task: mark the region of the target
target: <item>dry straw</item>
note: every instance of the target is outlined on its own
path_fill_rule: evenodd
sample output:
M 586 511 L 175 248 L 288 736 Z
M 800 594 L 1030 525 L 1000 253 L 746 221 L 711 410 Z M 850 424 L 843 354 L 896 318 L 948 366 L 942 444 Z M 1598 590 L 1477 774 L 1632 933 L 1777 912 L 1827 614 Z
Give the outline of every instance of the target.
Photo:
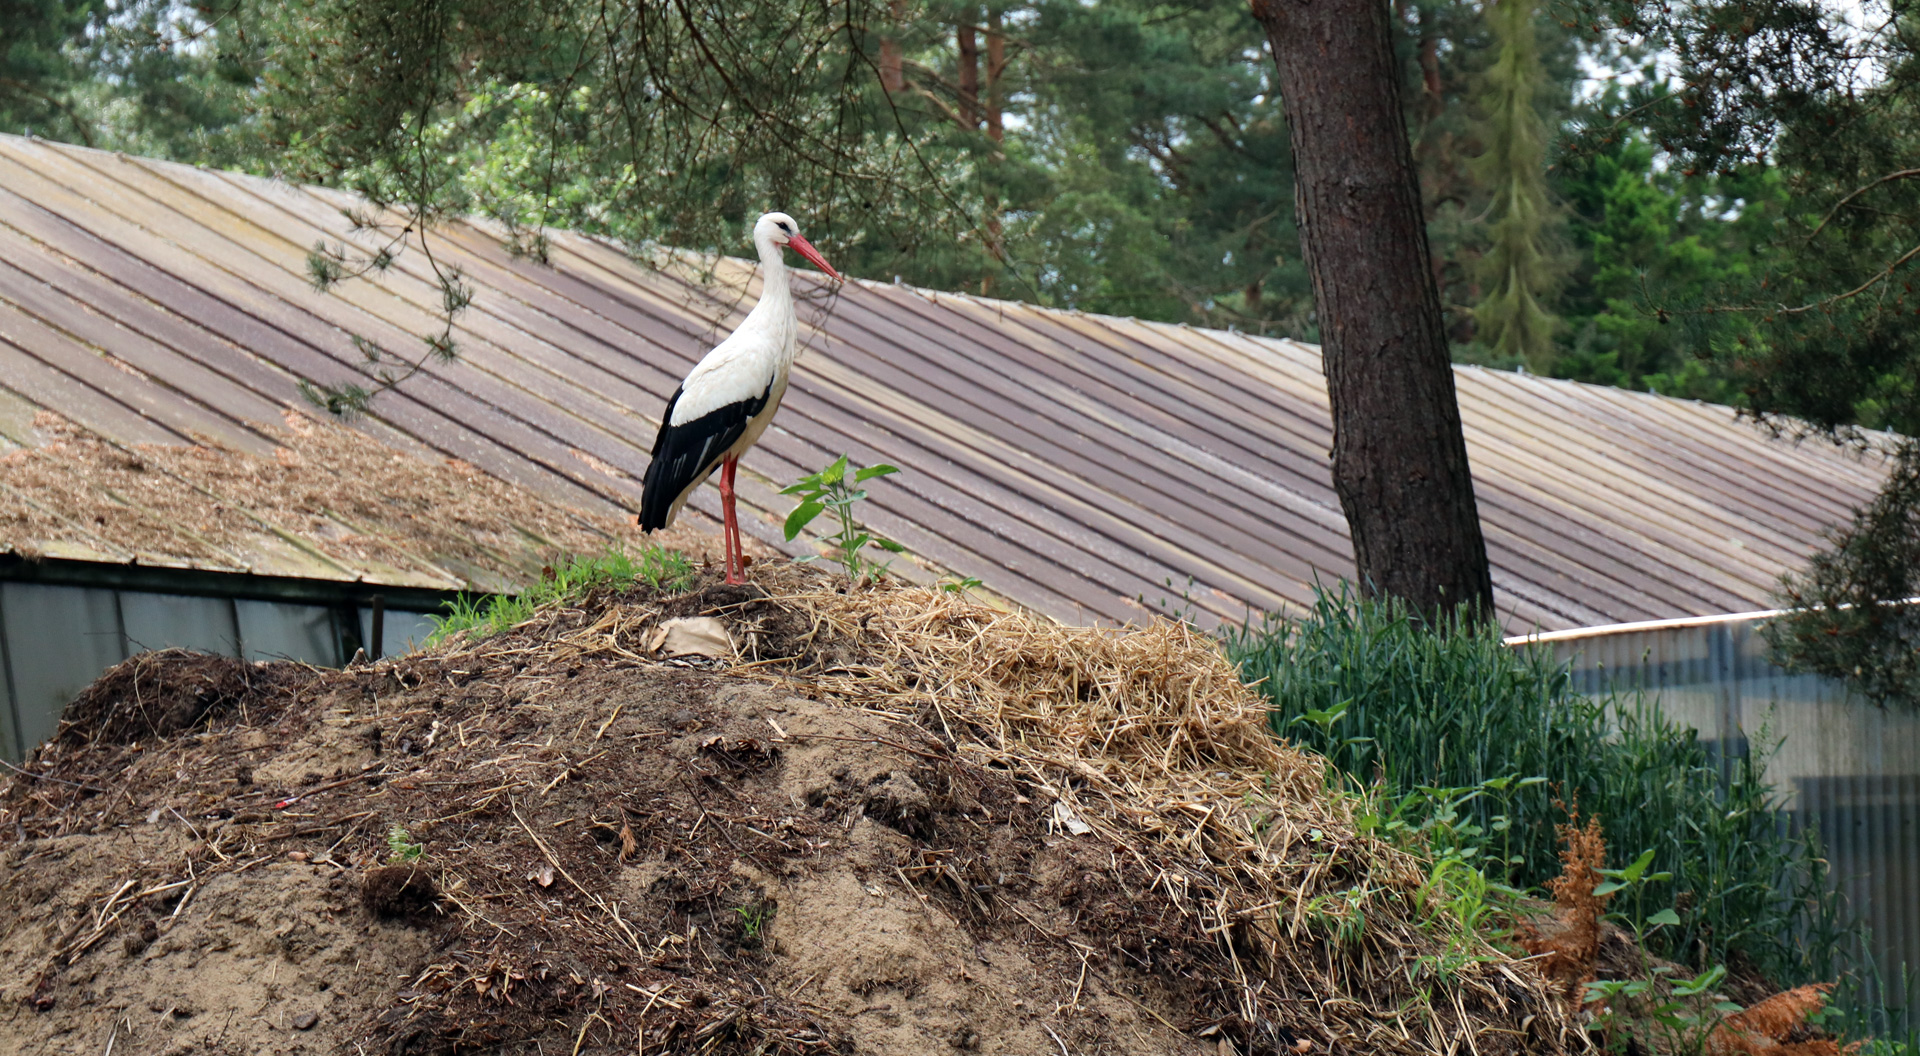
M 1023 613 L 990 609 L 955 594 L 910 586 L 842 592 L 797 571 L 769 570 L 757 576 L 774 595 L 705 610 L 738 624 L 745 657 L 730 672 L 888 715 L 939 735 L 968 761 L 1014 773 L 1055 803 L 1052 818 L 1068 831 L 1095 833 L 1135 860 L 1186 914 L 1219 939 L 1246 1023 L 1310 1024 L 1329 1052 L 1555 1052 L 1586 1047 L 1533 965 L 1512 959 L 1456 923 L 1415 856 L 1356 830 L 1356 798 L 1329 793 L 1323 759 L 1273 739 L 1264 701 L 1242 683 L 1213 638 L 1165 619 L 1123 630 L 1060 626 Z M 637 659 L 659 612 L 647 606 L 617 605 L 561 642 L 585 655 L 614 653 Z M 782 627 L 781 643 L 755 628 Z

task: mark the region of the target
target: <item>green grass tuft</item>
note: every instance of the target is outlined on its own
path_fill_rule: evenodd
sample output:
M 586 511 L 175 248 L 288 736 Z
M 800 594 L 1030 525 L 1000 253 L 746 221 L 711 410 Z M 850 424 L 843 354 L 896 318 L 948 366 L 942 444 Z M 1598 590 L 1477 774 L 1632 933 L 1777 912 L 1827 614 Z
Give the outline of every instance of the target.
M 501 633 L 529 619 L 539 607 L 579 599 L 598 588 L 622 589 L 641 582 L 656 589 L 679 590 L 690 584 L 693 568 L 684 554 L 651 545 L 633 553 L 616 549 L 595 557 L 575 557 L 555 567 L 537 583 L 518 595 L 464 595 L 449 603 L 446 616 L 430 616 L 436 625 L 426 644 L 430 646 L 462 632 L 475 639 Z
M 1676 907 L 1681 924 L 1662 928 L 1652 944 L 1659 953 L 1704 967 L 1735 956 L 1784 984 L 1834 976 L 1833 954 L 1847 935 L 1813 838 L 1792 831 L 1764 772 L 1766 748 L 1735 760 L 1715 757 L 1691 729 L 1674 724 L 1641 697 L 1594 700 L 1572 691 L 1566 671 L 1544 651 L 1509 649 L 1497 627 L 1453 624 L 1429 632 L 1397 605 L 1359 601 L 1344 592 L 1320 594 L 1312 611 L 1296 622 L 1273 620 L 1228 633 L 1225 645 L 1244 676 L 1275 703 L 1275 732 L 1327 756 L 1348 783 L 1381 800 L 1391 823 L 1424 840 L 1448 833 L 1450 854 L 1460 854 L 1496 884 L 1537 889 L 1559 871 L 1555 798 L 1577 803 L 1583 815 L 1601 817 L 1613 867 L 1651 850 L 1655 868 L 1672 878 L 1649 886 L 1638 905 L 1612 907 L 1631 916 Z

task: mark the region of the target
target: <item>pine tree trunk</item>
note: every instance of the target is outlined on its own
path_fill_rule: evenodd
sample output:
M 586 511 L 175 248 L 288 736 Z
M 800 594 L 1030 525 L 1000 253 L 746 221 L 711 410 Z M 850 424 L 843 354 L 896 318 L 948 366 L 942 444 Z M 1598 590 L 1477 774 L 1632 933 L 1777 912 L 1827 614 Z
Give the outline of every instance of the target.
M 969 132 L 979 128 L 979 53 L 975 25 L 964 22 L 956 27 L 956 38 L 958 57 L 958 111 L 961 123 Z
M 996 9 L 990 9 L 987 16 L 986 113 L 986 132 L 996 146 L 1004 142 L 1003 113 L 1003 95 L 1000 84 L 1008 62 L 1004 36 L 1001 30 L 1001 13 Z
M 905 83 L 902 49 L 896 35 L 901 31 L 905 16 L 905 0 L 891 0 L 889 7 L 889 20 L 886 25 L 886 32 L 881 38 L 879 54 L 880 79 L 886 92 L 897 94 L 903 91 Z
M 987 46 L 986 83 L 984 99 L 986 133 L 995 146 L 988 160 L 996 166 L 1005 158 L 1000 148 L 1004 141 L 1002 77 L 1007 65 L 1004 36 L 1001 31 L 1001 15 L 998 9 L 990 6 L 987 15 Z M 984 195 L 986 249 L 993 260 L 1005 262 L 1004 229 L 997 195 L 989 188 Z M 994 274 L 990 271 L 982 277 L 981 296 L 991 296 Z
M 1349 524 L 1363 591 L 1405 599 L 1418 613 L 1433 614 L 1470 602 L 1484 618 L 1494 615 L 1489 567 L 1470 475 L 1438 291 L 1433 280 L 1418 183 L 1400 99 L 1400 77 L 1385 0 L 1253 0 L 1253 12 L 1267 32 L 1276 61 L 1296 168 L 1296 210 L 1313 284 L 1334 424 L 1333 480 Z

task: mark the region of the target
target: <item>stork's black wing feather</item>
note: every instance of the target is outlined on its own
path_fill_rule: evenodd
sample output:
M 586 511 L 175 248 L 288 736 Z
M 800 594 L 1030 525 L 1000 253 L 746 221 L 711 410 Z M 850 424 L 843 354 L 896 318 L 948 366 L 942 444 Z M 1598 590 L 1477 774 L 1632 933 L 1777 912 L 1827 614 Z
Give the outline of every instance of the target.
M 677 426 L 670 424 L 683 390 L 678 388 L 669 401 L 644 479 L 639 526 L 648 533 L 665 527 L 678 496 L 707 477 L 718 466 L 726 451 L 743 435 L 750 420 L 765 407 L 771 396 L 771 381 L 765 390 L 755 398 L 722 406 L 698 418 Z

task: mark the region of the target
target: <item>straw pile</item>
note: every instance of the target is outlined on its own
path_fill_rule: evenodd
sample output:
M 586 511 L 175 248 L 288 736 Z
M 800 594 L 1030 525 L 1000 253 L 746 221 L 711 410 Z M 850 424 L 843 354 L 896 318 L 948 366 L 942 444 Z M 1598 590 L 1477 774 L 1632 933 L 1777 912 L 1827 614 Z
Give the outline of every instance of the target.
M 1240 681 L 1214 639 L 1169 619 L 1123 630 L 1060 626 L 1025 613 L 987 608 L 953 592 L 910 586 L 851 592 L 789 567 L 760 578 L 771 593 L 714 588 L 692 605 L 617 604 L 557 641 L 580 656 L 630 657 L 661 617 L 698 613 L 727 619 L 746 658 L 725 671 L 879 712 L 933 733 L 961 757 L 990 770 L 1013 772 L 1053 807 L 1051 822 L 1088 828 L 1136 861 L 1158 891 L 1218 941 L 1218 969 L 1228 976 L 1245 1040 L 1258 1048 L 1261 1024 L 1319 1022 L 1327 1052 L 1561 1051 L 1587 1044 L 1534 965 L 1517 962 L 1451 921 L 1415 857 L 1355 830 L 1356 800 L 1329 793 L 1323 759 L 1273 739 L 1265 702 Z

